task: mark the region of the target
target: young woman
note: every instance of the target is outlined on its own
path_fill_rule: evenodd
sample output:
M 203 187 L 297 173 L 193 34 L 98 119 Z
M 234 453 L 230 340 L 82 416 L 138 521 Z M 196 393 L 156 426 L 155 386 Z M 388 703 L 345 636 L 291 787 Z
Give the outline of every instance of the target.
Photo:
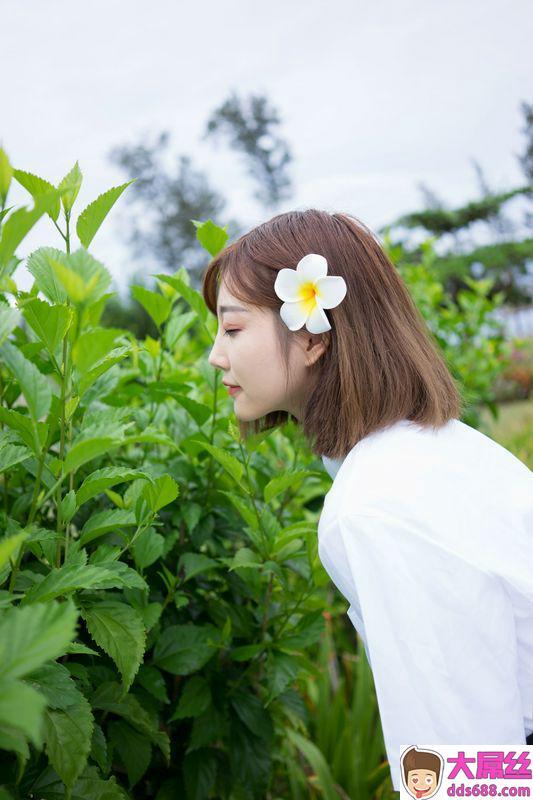
M 214 257 L 204 275 L 203 294 L 208 307 L 219 319 L 219 330 L 208 361 L 223 372 L 223 383 L 231 387 L 240 433 L 245 436 L 295 420 L 333 479 L 318 525 L 319 556 L 328 574 L 349 603 L 348 615 L 364 644 L 373 674 L 394 789 L 400 790 L 400 749 L 410 744 L 525 744 L 525 735 L 533 733 L 533 473 L 519 459 L 485 435 L 461 421 L 462 398 L 435 341 L 400 276 L 371 231 L 353 216 L 311 209 L 280 214 L 239 238 Z

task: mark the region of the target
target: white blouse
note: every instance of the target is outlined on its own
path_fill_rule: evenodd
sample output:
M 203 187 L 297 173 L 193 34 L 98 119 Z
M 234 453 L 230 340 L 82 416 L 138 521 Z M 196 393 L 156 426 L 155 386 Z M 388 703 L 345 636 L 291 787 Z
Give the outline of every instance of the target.
M 343 459 L 321 458 L 334 482 L 326 496 L 318 527 L 318 553 L 325 570 L 349 603 L 348 616 L 361 637 L 372 670 L 394 790 L 400 791 L 400 747 L 404 745 L 495 744 L 524 744 L 526 735 L 533 732 L 533 473 L 523 462 L 483 433 L 454 418 L 436 431 L 405 419 L 362 438 Z

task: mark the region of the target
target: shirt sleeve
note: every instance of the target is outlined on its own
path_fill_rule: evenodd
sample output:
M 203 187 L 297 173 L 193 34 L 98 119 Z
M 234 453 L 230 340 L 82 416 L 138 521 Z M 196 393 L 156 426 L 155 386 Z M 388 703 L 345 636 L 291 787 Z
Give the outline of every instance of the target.
M 350 512 L 337 520 L 357 591 L 383 731 L 394 790 L 400 791 L 400 751 L 409 746 L 472 744 L 525 744 L 525 737 L 517 665 L 516 639 L 512 604 L 503 583 L 497 575 L 480 570 L 417 530 L 414 524 L 385 515 L 369 515 Z

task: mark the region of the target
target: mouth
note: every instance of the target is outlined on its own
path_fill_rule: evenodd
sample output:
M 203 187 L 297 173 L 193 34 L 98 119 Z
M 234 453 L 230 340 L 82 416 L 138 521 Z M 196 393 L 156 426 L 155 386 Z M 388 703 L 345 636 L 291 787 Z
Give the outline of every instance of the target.
M 241 387 L 237 385 L 234 386 L 232 385 L 225 384 L 227 387 L 229 394 L 232 395 L 241 390 Z

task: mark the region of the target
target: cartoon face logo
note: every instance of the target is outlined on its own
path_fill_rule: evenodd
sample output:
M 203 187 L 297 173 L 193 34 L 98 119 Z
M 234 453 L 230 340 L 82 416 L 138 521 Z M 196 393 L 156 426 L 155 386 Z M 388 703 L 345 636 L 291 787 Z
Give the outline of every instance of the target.
M 442 757 L 439 753 L 433 751 L 420 749 L 414 746 L 408 749 L 401 755 L 400 762 L 402 776 L 405 787 L 411 796 L 417 800 L 424 800 L 434 795 L 439 786 L 444 764 Z

